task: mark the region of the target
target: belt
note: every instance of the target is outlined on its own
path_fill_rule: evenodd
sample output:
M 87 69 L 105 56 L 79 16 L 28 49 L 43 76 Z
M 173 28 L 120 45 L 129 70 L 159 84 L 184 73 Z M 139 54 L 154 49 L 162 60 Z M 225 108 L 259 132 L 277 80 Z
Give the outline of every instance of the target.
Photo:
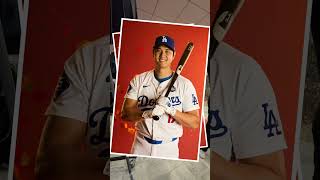
M 148 143 L 153 144 L 161 144 L 165 143 L 172 142 L 178 139 L 177 137 L 171 139 L 171 141 L 166 141 L 158 140 L 154 140 L 144 136 L 144 138 Z

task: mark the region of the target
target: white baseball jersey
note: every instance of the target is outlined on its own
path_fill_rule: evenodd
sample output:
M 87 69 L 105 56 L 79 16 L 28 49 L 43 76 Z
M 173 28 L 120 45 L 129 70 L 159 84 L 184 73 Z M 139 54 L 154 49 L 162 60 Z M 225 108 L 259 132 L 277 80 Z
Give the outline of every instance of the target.
M 131 81 L 125 98 L 129 98 L 138 101 L 138 108 L 143 111 L 154 108 L 156 103 L 156 99 L 161 95 L 165 93 L 168 85 L 171 79 L 167 78 L 167 79 L 160 83 L 156 78 L 153 70 L 151 70 L 135 76 Z M 167 140 L 169 141 L 173 138 L 177 138 L 182 136 L 183 132 L 183 127 L 178 123 L 170 116 L 165 114 L 161 116 L 159 121 L 155 121 L 150 118 L 136 123 L 137 132 L 146 137 L 156 140 Z M 168 97 L 169 97 L 171 104 L 174 108 L 181 112 L 186 112 L 195 110 L 199 109 L 199 106 L 196 91 L 191 81 L 180 75 L 177 79 Z
M 112 79 L 111 69 L 110 46 L 109 47 L 110 42 L 109 37 L 104 37 L 95 41 L 88 43 L 76 51 L 65 63 L 63 76 L 61 76 L 53 99 L 46 112 L 46 115 L 55 115 L 75 119 L 87 123 L 87 137 L 86 141 L 95 151 L 99 157 L 107 157 L 109 156 L 110 120 L 110 116 L 112 115 L 113 103 L 113 97 L 114 87 Z
M 210 145 L 212 150 L 229 160 L 231 159 L 232 153 L 234 153 L 236 159 L 248 158 L 281 150 L 286 148 L 285 140 L 280 118 L 274 93 L 270 83 L 260 66 L 250 57 L 222 42 L 217 49 L 214 58 L 210 60 L 210 102 L 209 116 L 210 126 Z

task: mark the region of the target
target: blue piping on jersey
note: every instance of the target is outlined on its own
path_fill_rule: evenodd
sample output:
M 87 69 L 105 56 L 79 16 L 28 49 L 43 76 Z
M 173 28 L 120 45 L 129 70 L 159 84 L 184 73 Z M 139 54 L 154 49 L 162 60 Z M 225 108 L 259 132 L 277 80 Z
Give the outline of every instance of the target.
M 170 79 L 173 75 L 173 72 L 170 76 L 163 78 L 161 78 L 161 79 L 157 77 L 156 76 L 154 72 L 154 76 L 156 80 L 160 83 L 164 82 L 165 81 Z

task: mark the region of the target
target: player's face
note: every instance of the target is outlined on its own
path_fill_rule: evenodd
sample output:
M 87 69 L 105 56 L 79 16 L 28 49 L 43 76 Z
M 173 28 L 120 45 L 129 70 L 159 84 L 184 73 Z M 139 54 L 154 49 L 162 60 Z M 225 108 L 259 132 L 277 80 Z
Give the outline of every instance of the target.
M 154 49 L 153 54 L 156 65 L 162 68 L 171 67 L 171 63 L 173 60 L 175 56 L 175 53 L 169 48 L 165 46 L 162 45 Z

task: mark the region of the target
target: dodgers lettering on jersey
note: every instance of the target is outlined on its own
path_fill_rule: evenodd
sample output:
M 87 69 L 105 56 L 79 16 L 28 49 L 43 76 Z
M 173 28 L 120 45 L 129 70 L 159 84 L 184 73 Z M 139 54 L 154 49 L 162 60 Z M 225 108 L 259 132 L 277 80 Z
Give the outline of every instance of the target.
M 124 98 L 129 98 L 138 101 L 138 108 L 143 111 L 151 109 L 156 105 L 156 101 L 159 96 L 165 94 L 170 79 L 160 83 L 155 77 L 153 69 L 151 70 L 135 76 L 130 82 L 127 93 Z M 183 127 L 178 123 L 171 117 L 166 114 L 161 116 L 159 121 L 154 121 L 150 119 L 136 123 L 136 128 L 141 135 L 157 140 L 164 140 L 171 139 L 174 137 L 181 137 L 183 133 Z M 176 81 L 168 97 L 169 97 L 172 106 L 178 110 L 182 112 L 186 112 L 195 110 L 199 109 L 199 106 L 195 88 L 190 81 L 182 76 L 179 76 Z
M 110 119 L 112 112 L 112 108 L 110 107 L 105 107 L 98 109 L 92 113 L 90 115 L 88 123 L 89 125 L 89 129 L 95 129 L 96 131 L 89 136 L 89 141 L 91 145 L 95 146 L 103 144 L 107 145 L 110 141 L 110 137 L 109 137 L 107 129 L 109 128 Z M 107 148 L 108 147 L 104 147 L 98 154 L 98 157 L 108 157 L 109 152 Z
M 212 130 L 212 133 L 210 133 L 209 137 L 213 139 L 213 138 L 217 138 L 223 136 L 228 132 L 228 128 L 224 125 L 222 120 L 219 115 L 219 110 L 209 110 L 208 115 L 208 119 L 213 123 L 209 124 L 210 130 Z
M 258 155 L 271 153 L 286 148 L 281 122 L 274 93 L 269 81 L 261 68 L 253 59 L 228 45 L 222 42 L 217 49 L 214 59 L 210 59 L 210 83 L 210 95 L 208 115 L 210 131 L 210 145 L 212 150 L 224 157 L 226 159 L 230 160 L 233 152 L 237 159 L 252 157 Z
M 138 97 L 138 107 L 143 111 L 148 110 L 154 108 L 154 107 L 156 104 L 156 99 L 149 99 L 147 96 L 143 95 Z M 170 106 L 172 106 L 174 107 L 182 104 L 181 98 L 178 96 L 169 96 Z M 195 99 L 195 97 L 193 94 L 193 99 Z M 193 102 L 195 106 L 197 104 Z
M 141 96 L 139 96 L 138 99 L 138 107 L 143 111 L 151 109 L 155 106 L 156 102 L 156 99 L 149 99 L 147 96 L 143 95 Z
M 55 96 L 53 100 L 46 111 L 46 115 L 52 115 L 66 117 L 87 123 L 87 132 L 86 139 L 84 139 L 96 153 L 98 157 L 109 157 L 110 127 L 110 118 L 112 114 L 113 104 L 114 84 L 112 80 L 112 73 L 111 66 L 112 66 L 110 52 L 109 46 L 110 42 L 108 35 L 85 45 L 77 50 L 66 62 L 64 68 L 64 73 L 57 86 Z

